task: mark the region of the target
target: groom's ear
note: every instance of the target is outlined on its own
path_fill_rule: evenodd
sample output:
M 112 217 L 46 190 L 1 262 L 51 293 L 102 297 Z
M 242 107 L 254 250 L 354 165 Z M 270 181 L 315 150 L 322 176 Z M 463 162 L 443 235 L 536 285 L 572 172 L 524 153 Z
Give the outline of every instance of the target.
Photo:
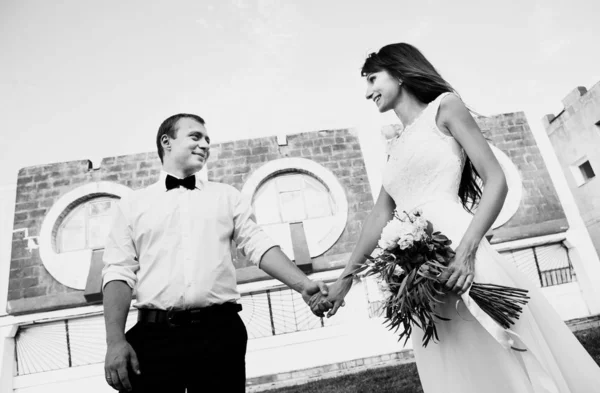
M 168 135 L 165 134 L 161 136 L 161 144 L 164 150 L 170 150 L 170 140 L 168 136 Z

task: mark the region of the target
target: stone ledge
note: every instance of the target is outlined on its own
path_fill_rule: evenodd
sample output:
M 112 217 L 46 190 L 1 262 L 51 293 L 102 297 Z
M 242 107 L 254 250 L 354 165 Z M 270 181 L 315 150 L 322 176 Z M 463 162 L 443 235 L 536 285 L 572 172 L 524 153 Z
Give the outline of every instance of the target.
M 594 328 L 600 327 L 600 314 L 596 315 L 580 318 L 569 320 L 565 322 L 573 332 Z
M 270 375 L 267 375 L 248 379 L 246 384 L 248 393 L 264 391 L 283 387 L 303 384 L 318 380 L 333 378 L 344 375 L 356 373 L 376 368 L 392 366 L 414 362 L 414 355 L 411 349 L 398 352 L 358 359 L 351 360 L 317 367 Z

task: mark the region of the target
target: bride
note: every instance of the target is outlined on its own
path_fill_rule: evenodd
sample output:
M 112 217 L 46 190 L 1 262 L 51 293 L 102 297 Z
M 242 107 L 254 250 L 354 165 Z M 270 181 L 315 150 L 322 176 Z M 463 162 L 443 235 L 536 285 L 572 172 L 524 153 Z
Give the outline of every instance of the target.
M 508 261 L 495 251 L 484 237 L 499 214 L 507 193 L 507 185 L 503 171 L 469 111 L 455 92 L 417 48 L 405 43 L 386 45 L 367 58 L 361 72 L 367 82 L 366 98 L 373 101 L 381 113 L 393 110 L 405 127 L 388 145 L 388 159 L 383 175 L 383 185 L 374 208 L 364 223 L 361 235 L 344 271 L 331 287 L 327 299 L 317 294 L 310 300 L 313 310 L 323 312 L 329 310 L 328 317 L 335 314 L 352 285 L 352 278 L 347 276 L 366 261 L 364 257 L 374 250 L 383 228 L 392 217 L 394 210 L 407 211 L 419 207 L 434 227 L 452 239 L 456 254 L 442 278 L 448 291 L 435 312 L 451 320 L 438 322 L 439 343 L 431 343 L 425 348 L 420 344 L 423 333 L 416 325 L 413 331 L 414 351 L 422 386 L 426 393 L 583 393 L 600 392 L 600 369 L 536 287 Z M 467 294 L 473 281 L 527 289 L 531 298 L 518 321 L 509 329 L 503 329 L 478 307 Z M 465 310 L 458 315 L 456 305 L 464 301 Z M 484 183 L 483 192 L 478 185 L 478 177 Z

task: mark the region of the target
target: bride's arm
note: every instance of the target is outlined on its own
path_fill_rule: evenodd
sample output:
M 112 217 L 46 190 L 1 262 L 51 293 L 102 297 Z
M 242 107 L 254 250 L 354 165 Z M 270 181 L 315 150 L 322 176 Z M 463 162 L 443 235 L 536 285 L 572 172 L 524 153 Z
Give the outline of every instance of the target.
M 502 208 L 508 191 L 505 175 L 500 165 L 477 124 L 461 100 L 454 95 L 450 95 L 442 101 L 438 116 L 438 124 L 440 128 L 445 129 L 460 143 L 482 179 L 484 186 L 482 196 L 475 214 L 462 239 L 456 250 L 456 256 L 445 278 L 449 276 L 446 287 L 460 294 L 467 290 L 473 280 L 475 256 L 479 244 L 496 219 Z
M 343 299 L 351 288 L 353 278 L 349 275 L 366 261 L 365 255 L 370 255 L 374 250 L 381 235 L 382 230 L 388 221 L 392 219 L 395 204 L 393 200 L 382 186 L 375 206 L 365 221 L 358 241 L 344 270 L 335 283 L 330 287 L 329 294 L 327 298 L 333 304 L 333 308 L 328 312 L 328 317 L 335 315 L 338 309 L 343 303 Z

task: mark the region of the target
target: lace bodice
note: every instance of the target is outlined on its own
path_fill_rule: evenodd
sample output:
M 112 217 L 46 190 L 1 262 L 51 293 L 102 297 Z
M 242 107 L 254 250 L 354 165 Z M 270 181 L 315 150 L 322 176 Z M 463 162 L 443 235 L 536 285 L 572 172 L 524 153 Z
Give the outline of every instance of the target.
M 435 200 L 454 200 L 459 201 L 458 192 L 460 181 L 465 160 L 465 153 L 459 143 L 452 137 L 441 132 L 436 123 L 436 117 L 440 103 L 444 96 L 452 93 L 444 93 L 439 96 L 427 106 L 412 124 L 408 126 L 396 137 L 389 142 L 388 147 L 389 159 L 385 166 L 382 179 L 384 188 L 393 199 L 398 210 L 409 210 Z

